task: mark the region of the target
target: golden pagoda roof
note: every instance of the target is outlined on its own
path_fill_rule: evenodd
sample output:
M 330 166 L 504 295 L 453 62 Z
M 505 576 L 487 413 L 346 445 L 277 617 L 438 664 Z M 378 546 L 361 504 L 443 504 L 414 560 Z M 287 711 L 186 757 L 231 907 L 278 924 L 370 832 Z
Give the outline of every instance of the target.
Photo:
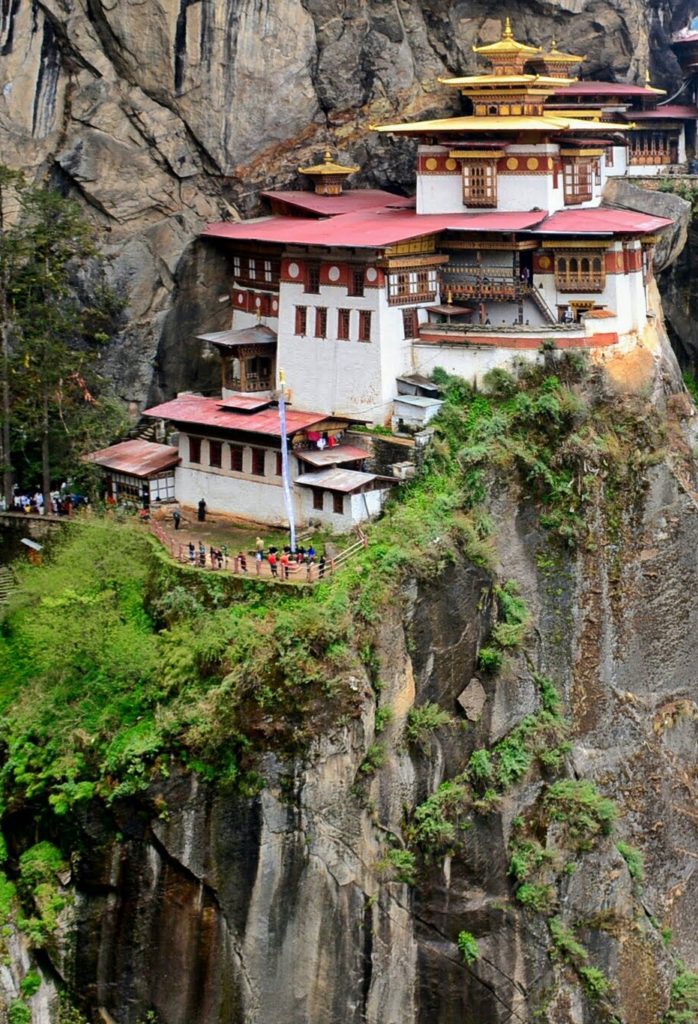
M 539 60 L 547 60 L 559 63 L 565 63 L 576 64 L 586 60 L 586 56 L 575 55 L 564 52 L 557 49 L 557 44 L 555 38 L 551 42 L 551 49 L 541 53 Z
M 495 43 L 472 47 L 473 51 L 484 55 L 501 54 L 523 54 L 533 55 L 541 52 L 540 48 L 521 43 L 514 39 L 509 16 L 507 17 L 501 39 Z
M 299 167 L 298 172 L 309 175 L 348 175 L 359 171 L 359 166 L 344 166 L 333 162 L 331 150 L 327 149 L 324 154 L 323 163 L 305 168 Z
M 546 114 L 538 116 L 463 116 L 400 124 L 370 126 L 371 130 L 388 133 L 411 134 L 459 133 L 528 131 L 535 132 L 583 131 L 587 132 L 595 130 L 604 132 L 613 131 L 626 131 L 632 126 L 627 123 L 618 123 L 594 121 L 568 116 L 564 113 Z
M 572 78 L 558 78 L 531 73 L 516 75 L 499 75 L 489 74 L 450 78 L 439 78 L 438 81 L 442 84 L 463 89 L 479 88 L 485 86 L 497 89 L 517 87 L 530 91 L 532 87 L 539 88 L 549 94 L 551 90 L 575 83 L 576 79 Z

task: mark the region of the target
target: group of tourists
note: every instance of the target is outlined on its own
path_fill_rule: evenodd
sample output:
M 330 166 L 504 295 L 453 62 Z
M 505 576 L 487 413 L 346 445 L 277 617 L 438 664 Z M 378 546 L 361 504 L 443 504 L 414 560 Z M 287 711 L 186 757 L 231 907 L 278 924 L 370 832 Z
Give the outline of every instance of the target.
M 42 515 L 46 512 L 46 508 L 42 492 L 37 488 L 28 494 L 22 493 L 15 493 L 9 511 L 33 515 Z M 50 504 L 48 508 L 49 514 L 60 516 L 71 516 L 76 504 L 76 497 L 62 489 L 50 493 Z M 86 499 L 78 495 L 79 503 L 86 504 Z M 2 503 L 0 510 L 5 511 L 4 500 L 0 499 Z
M 265 550 L 263 538 L 256 537 L 253 559 L 256 576 L 263 575 L 263 566 L 266 561 L 272 578 L 287 580 L 305 566 L 308 581 L 314 577 L 323 580 L 326 570 L 326 558 L 324 553 L 319 556 L 312 544 L 306 549 L 302 544 L 294 552 L 287 544 L 282 550 L 272 544 Z M 248 563 L 248 555 L 242 550 L 233 555 L 226 544 L 207 547 L 202 540 L 197 544 L 190 540 L 186 549 L 179 549 L 190 565 L 217 570 L 231 570 L 236 573 L 247 574 L 249 570 Z

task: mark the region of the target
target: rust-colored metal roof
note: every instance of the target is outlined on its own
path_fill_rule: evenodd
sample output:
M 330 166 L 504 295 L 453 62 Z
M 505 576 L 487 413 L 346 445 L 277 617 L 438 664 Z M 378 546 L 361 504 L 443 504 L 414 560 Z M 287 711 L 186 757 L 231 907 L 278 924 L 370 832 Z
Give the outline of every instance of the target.
M 305 191 L 283 191 L 269 190 L 260 194 L 271 201 L 273 205 L 282 204 L 305 212 L 313 216 L 322 217 L 341 215 L 346 213 L 387 208 L 409 208 L 415 205 L 415 197 L 403 197 L 378 189 L 347 190 L 336 196 L 323 195 Z
M 698 120 L 698 108 L 692 105 L 666 104 L 655 109 L 644 111 L 630 111 L 627 115 L 634 121 L 659 119 Z
M 143 411 L 145 415 L 172 421 L 179 424 L 230 430 L 236 430 L 273 437 L 280 437 L 281 433 L 278 407 L 266 408 L 258 412 L 238 412 L 225 408 L 221 398 L 209 398 L 191 395 L 185 395 Z M 287 431 L 291 434 L 331 418 L 325 413 L 301 411 L 292 409 L 286 409 Z
M 319 472 L 302 474 L 294 482 L 303 486 L 320 487 L 327 490 L 345 493 L 359 491 L 377 483 L 384 482 L 391 485 L 397 483 L 397 480 L 359 471 L 334 467 L 321 470 Z
M 268 393 L 251 393 L 249 394 L 235 394 L 220 400 L 220 405 L 224 408 L 238 411 L 251 412 L 260 410 L 271 405 L 272 399 Z
M 323 450 L 314 449 L 297 451 L 293 453 L 301 460 L 317 467 L 326 467 L 369 458 L 369 452 L 358 447 L 347 445 L 339 445 L 333 448 L 329 447 Z
M 605 96 L 643 96 L 655 98 L 658 94 L 663 95 L 666 91 L 655 87 L 599 81 L 591 81 L 587 80 L 556 89 L 554 95 L 559 96 L 588 96 L 592 95 Z
M 196 336 L 197 340 L 205 341 L 218 346 L 231 347 L 254 344 L 277 344 L 277 332 L 265 324 L 258 323 L 252 326 L 236 330 L 227 330 L 209 333 Z
M 114 471 L 141 478 L 145 478 L 174 467 L 180 460 L 177 447 L 159 444 L 142 439 L 134 439 L 121 442 L 107 448 L 90 453 L 83 457 L 83 461 L 94 463 Z

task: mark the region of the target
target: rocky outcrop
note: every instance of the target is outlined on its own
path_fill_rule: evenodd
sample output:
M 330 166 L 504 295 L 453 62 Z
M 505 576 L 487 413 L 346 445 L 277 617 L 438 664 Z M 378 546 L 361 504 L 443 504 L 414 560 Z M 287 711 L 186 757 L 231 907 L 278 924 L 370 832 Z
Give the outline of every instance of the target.
M 122 0 L 7 0 L 0 9 L 0 44 L 3 76 L 0 115 L 4 161 L 34 176 L 47 175 L 82 200 L 111 263 L 113 280 L 127 295 L 129 326 L 113 346 L 105 366 L 136 412 L 146 401 L 172 395 L 182 383 L 180 348 L 185 343 L 189 372 L 185 384 L 205 389 L 211 381 L 210 368 L 191 339 L 195 313 L 220 282 L 221 266 L 192 254 L 192 244 L 205 221 L 255 211 L 260 188 L 295 182 L 297 165 L 310 161 L 329 143 L 363 169 L 358 181 L 401 189 L 411 187 L 413 163 L 410 146 L 367 134 L 367 123 L 387 118 L 435 114 L 458 102 L 436 82 L 438 74 L 474 70 L 473 42 L 498 39 L 502 21 L 483 0 L 468 5 L 414 0 L 371 0 L 367 3 L 248 0 Z M 554 36 L 560 46 L 587 54 L 586 75 L 641 80 L 651 56 L 658 82 L 673 85 L 678 67 L 667 46 L 667 33 L 685 23 L 685 4 L 661 2 L 648 8 L 637 0 L 619 0 L 603 5 L 577 0 L 573 3 L 524 5 L 510 11 L 522 36 L 546 45 Z

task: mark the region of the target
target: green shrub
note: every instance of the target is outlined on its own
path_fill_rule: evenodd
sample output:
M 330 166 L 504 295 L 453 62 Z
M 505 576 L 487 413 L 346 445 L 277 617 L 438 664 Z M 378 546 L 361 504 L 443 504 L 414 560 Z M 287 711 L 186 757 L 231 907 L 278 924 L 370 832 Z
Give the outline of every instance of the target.
M 394 711 L 388 706 L 382 706 L 377 709 L 375 715 L 375 730 L 376 734 L 381 734 L 392 721 L 394 717 Z
M 550 858 L 550 854 L 537 841 L 531 840 L 515 840 L 510 845 L 511 857 L 508 872 L 519 882 L 524 882 L 539 865 Z
M 465 816 L 471 805 L 471 793 L 461 777 L 441 783 L 436 791 L 414 810 L 412 823 L 409 828 L 409 837 L 430 852 L 441 852 L 457 846 L 460 841 L 460 833 L 472 826 Z
M 25 976 L 20 983 L 20 991 L 25 998 L 30 998 L 38 991 L 41 986 L 42 982 L 41 976 L 35 971 L 31 971 L 25 975 Z
M 32 1020 L 32 1014 L 30 1009 L 22 1000 L 14 1000 L 9 1007 L 7 1017 L 8 1024 L 31 1024 Z
M 534 673 L 533 678 L 538 689 L 543 710 L 554 716 L 559 716 L 562 705 L 562 701 L 558 690 L 553 680 L 546 676 Z
M 469 931 L 461 931 L 458 936 L 457 944 L 465 963 L 471 965 L 479 959 L 480 955 L 479 947 L 476 939 Z
M 550 885 L 542 885 L 525 882 L 516 890 L 516 899 L 527 909 L 538 912 L 547 912 L 552 905 L 554 898 L 554 891 Z
M 386 853 L 384 857 L 378 864 L 378 870 L 391 872 L 397 880 L 409 885 L 414 885 L 416 881 L 417 865 L 415 856 L 410 850 L 399 848 L 391 848 Z
M 494 674 L 500 670 L 503 663 L 503 654 L 501 650 L 490 646 L 485 646 L 480 649 L 478 657 L 478 664 L 481 670 L 489 674 Z
M 495 750 L 497 757 L 497 779 L 501 786 L 505 789 L 524 776 L 530 767 L 532 760 L 531 754 L 524 745 L 524 738 L 520 732 L 514 732 L 496 745 Z
M 644 857 L 640 851 L 623 841 L 617 842 L 617 849 L 625 861 L 630 875 L 635 881 L 642 882 L 645 877 Z
M 468 763 L 468 772 L 471 779 L 479 781 L 483 781 L 490 780 L 493 776 L 493 766 L 489 751 L 483 747 L 474 751 L 471 756 Z
M 359 767 L 359 771 L 366 775 L 374 774 L 379 769 L 386 763 L 387 756 L 385 748 L 382 743 L 372 743 L 367 750 L 364 759 Z
M 682 961 L 677 961 L 676 967 L 677 971 L 671 987 L 670 1007 L 663 1019 L 663 1024 L 695 1024 L 698 1019 L 698 974 L 686 969 Z
M 443 727 L 454 725 L 454 717 L 435 703 L 429 702 L 418 707 L 413 707 L 408 713 L 405 728 L 405 736 L 409 744 L 424 752 L 428 750 L 430 736 L 436 730 Z
M 572 963 L 577 965 L 588 960 L 588 953 L 584 946 L 576 940 L 572 931 L 566 928 L 558 917 L 553 917 L 547 922 L 553 942 L 553 957 L 561 959 L 564 963 Z
M 616 805 L 610 800 L 601 796 L 593 783 L 587 780 L 563 779 L 554 783 L 549 787 L 544 799 L 545 809 L 552 820 L 566 823 L 570 835 L 576 839 L 590 839 L 599 834 L 609 835 L 617 816 Z
M 596 1001 L 604 997 L 608 994 L 610 987 L 610 983 L 608 979 L 602 971 L 596 968 L 588 966 L 583 966 L 577 969 L 583 987 L 586 993 L 592 1001 Z

